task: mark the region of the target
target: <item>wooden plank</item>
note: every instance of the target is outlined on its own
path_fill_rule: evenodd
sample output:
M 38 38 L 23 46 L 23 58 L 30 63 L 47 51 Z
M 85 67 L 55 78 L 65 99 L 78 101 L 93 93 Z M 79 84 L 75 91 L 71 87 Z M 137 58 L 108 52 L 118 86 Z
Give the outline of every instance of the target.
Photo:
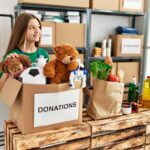
M 9 134 L 10 140 L 9 147 L 10 145 L 10 150 L 13 150 L 13 135 L 20 134 L 21 133 L 17 127 L 15 128 L 10 129 Z
M 149 134 L 147 135 L 146 136 L 146 144 L 150 144 L 150 134 Z
M 150 124 L 149 122 L 146 126 L 146 134 L 150 134 Z
M 73 140 L 83 138 L 89 137 L 91 134 L 90 126 L 86 123 L 82 123 L 82 124 L 75 125 L 73 126 L 65 127 L 55 130 L 51 130 L 40 132 L 30 134 L 22 135 L 14 135 L 13 138 L 13 148 L 18 150 L 22 150 L 34 148 L 43 146 L 51 144 L 55 144 L 59 143 Z
M 146 127 L 144 126 L 138 126 L 140 127 L 136 127 L 124 130 L 119 131 L 111 134 L 107 134 L 94 137 L 91 140 L 91 148 L 102 147 L 104 145 L 106 145 L 113 142 L 113 143 L 123 140 L 131 138 L 134 138 L 136 136 L 141 136 L 145 134 L 146 132 Z
M 145 150 L 150 150 L 150 145 L 145 145 Z
M 4 142 L 5 144 L 4 149 L 7 150 L 7 142 L 6 144 L 7 140 L 7 124 L 5 120 L 4 121 Z
M 93 136 L 95 134 L 103 133 L 102 134 L 106 133 L 105 134 L 109 132 L 113 132 L 115 131 L 124 129 L 133 127 L 141 125 L 146 125 L 147 121 L 147 117 L 148 118 L 145 114 L 139 113 L 134 113 L 136 114 L 125 115 L 117 117 L 106 119 L 97 120 L 93 121 L 88 121 L 88 122 L 92 127 L 92 132 Z
M 145 137 L 143 136 L 139 137 L 138 137 L 126 140 L 121 141 L 117 143 L 113 142 L 115 143 L 112 143 L 109 145 L 102 147 L 101 147 L 97 149 L 106 150 L 110 149 L 113 150 L 118 150 L 131 149 L 141 146 L 143 146 L 145 143 Z
M 6 144 L 7 150 L 10 150 L 10 138 L 9 133 L 10 129 L 16 128 L 16 126 L 10 121 L 4 123 L 6 123 L 5 127 L 6 125 Z
M 86 139 L 82 139 L 73 141 L 60 145 L 51 147 L 52 148 L 46 148 L 46 150 L 84 150 L 89 148 L 90 146 L 90 138 Z

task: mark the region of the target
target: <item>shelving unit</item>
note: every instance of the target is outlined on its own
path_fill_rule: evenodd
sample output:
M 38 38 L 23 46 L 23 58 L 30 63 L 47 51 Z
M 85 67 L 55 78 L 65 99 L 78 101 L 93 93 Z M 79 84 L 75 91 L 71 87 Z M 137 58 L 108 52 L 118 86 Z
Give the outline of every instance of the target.
M 133 27 L 134 28 L 136 24 L 136 18 L 138 17 L 142 17 L 140 16 L 144 17 L 144 22 L 146 18 L 145 16 L 147 15 L 144 13 L 127 12 L 125 11 L 114 11 L 104 10 L 90 9 L 90 14 L 88 14 L 89 19 L 88 21 L 90 22 L 88 22 L 90 29 L 89 27 L 88 36 L 89 37 L 91 37 L 91 29 L 92 15 L 96 14 L 101 15 L 105 15 L 109 16 L 107 15 L 118 16 L 127 17 L 131 17 L 131 27 Z M 112 57 L 113 61 L 116 62 L 139 62 L 140 64 L 140 69 L 139 88 L 140 86 L 139 93 L 143 92 L 142 91 L 142 89 L 144 78 L 143 74 L 141 70 L 142 70 L 144 64 L 143 59 L 142 57 Z M 89 38 L 88 37 L 87 43 L 89 52 L 88 50 L 87 54 L 88 52 L 87 57 L 88 60 L 86 61 L 87 65 L 88 66 L 91 61 L 98 60 L 104 61 L 104 58 L 102 57 L 91 57 L 92 47 L 91 39 Z M 88 85 L 90 85 L 90 72 L 89 67 L 88 67 L 87 68 L 89 73 L 88 76 Z M 128 84 L 129 83 L 124 84 L 127 86 Z M 144 33 L 146 31 L 143 31 L 143 35 Z M 144 49 L 143 51 L 145 51 Z
M 86 14 L 86 41 L 85 48 L 76 48 L 78 49 L 80 53 L 84 53 L 85 62 L 85 66 L 87 70 L 87 85 L 90 86 L 90 74 L 89 65 L 91 61 L 96 60 L 104 60 L 103 56 L 99 58 L 91 57 L 92 46 L 91 39 L 91 28 L 92 16 L 93 14 L 104 15 L 120 16 L 127 17 L 131 17 L 131 27 L 135 27 L 136 22 L 136 18 L 139 17 L 143 16 L 145 22 L 145 13 L 138 13 L 121 11 L 117 11 L 101 10 L 94 9 L 78 8 L 67 7 L 51 6 L 46 5 L 30 4 L 23 3 L 21 4 L 17 4 L 15 7 L 15 17 L 19 15 L 23 9 L 26 10 L 26 9 L 30 10 L 47 11 L 56 11 L 60 12 L 73 11 L 79 11 L 80 13 L 80 17 L 82 17 L 82 13 Z M 116 62 L 139 62 L 140 64 L 140 71 L 143 65 L 144 65 L 143 60 L 141 57 L 113 57 L 113 61 Z M 141 71 L 140 72 L 140 81 L 139 79 L 140 85 L 140 93 L 142 89 L 142 82 L 143 84 L 144 77 Z M 52 53 L 52 48 L 45 48 L 50 52 L 48 53 Z M 146 31 L 143 31 L 143 35 L 144 33 Z

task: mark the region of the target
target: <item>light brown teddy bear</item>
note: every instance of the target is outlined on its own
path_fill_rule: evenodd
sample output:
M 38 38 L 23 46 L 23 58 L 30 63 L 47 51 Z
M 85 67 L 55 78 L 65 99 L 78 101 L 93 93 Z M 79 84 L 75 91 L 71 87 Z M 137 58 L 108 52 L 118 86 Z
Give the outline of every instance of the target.
M 44 67 L 44 75 L 49 78 L 50 78 L 50 83 L 60 84 L 61 83 L 65 83 L 69 82 L 69 80 L 70 72 L 78 68 L 78 61 L 76 59 L 79 54 L 75 47 L 71 46 L 73 45 L 65 44 L 64 44 L 54 47 L 54 50 L 56 58 L 53 60 L 47 63 Z
M 16 57 L 12 58 L 6 58 L 6 60 L 0 63 L 0 72 L 6 73 L 13 77 L 14 78 L 16 78 L 17 79 L 23 70 L 31 66 L 31 62 L 29 58 L 27 58 L 29 57 L 21 54 L 18 54 Z

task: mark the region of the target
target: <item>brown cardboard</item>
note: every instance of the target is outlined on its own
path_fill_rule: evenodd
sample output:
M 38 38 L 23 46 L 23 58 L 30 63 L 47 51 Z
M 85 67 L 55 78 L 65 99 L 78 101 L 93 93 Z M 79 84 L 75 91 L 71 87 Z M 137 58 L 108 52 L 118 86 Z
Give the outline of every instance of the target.
M 50 5 L 55 6 L 65 6 L 74 7 L 85 8 L 89 8 L 89 0 L 18 0 L 19 3 L 23 3 L 36 4 Z
M 139 81 L 140 73 L 140 63 L 138 62 L 118 62 L 118 66 L 117 69 L 122 69 L 123 70 L 125 75 L 124 80 L 125 83 L 130 83 L 132 81 L 132 77 L 135 76 L 137 80 L 137 83 Z
M 120 9 L 118 10 L 123 11 L 132 12 L 143 13 L 144 11 L 144 2 L 145 4 L 144 0 L 141 0 L 141 9 L 137 9 L 136 7 L 132 7 L 136 9 L 124 8 L 124 2 L 127 0 L 120 0 Z M 131 1 L 132 1 L 133 0 L 131 0 Z
M 8 77 L 8 75 L 3 73 L 2 77 L 0 79 L 0 92 L 2 88 L 6 81 Z
M 21 83 L 14 79 L 10 77 L 10 79 L 9 77 L 3 86 L 0 93 L 0 96 L 3 102 L 4 100 L 6 104 L 10 107 L 12 106 L 15 101 L 19 91 L 20 91 L 20 89 L 22 85 Z
M 123 35 L 120 34 L 116 35 L 110 35 L 110 37 L 112 40 L 112 52 L 113 56 L 142 56 L 143 54 L 143 35 Z M 127 54 L 121 53 L 121 45 L 122 39 L 141 39 L 141 43 L 140 48 L 141 46 L 140 51 L 140 53 L 128 53 L 130 54 L 126 53 Z
M 92 0 L 91 3 L 91 8 L 95 9 L 106 10 L 119 10 L 119 0 Z
M 85 47 L 85 26 L 84 24 L 68 23 L 56 23 L 56 45 L 62 44 L 65 43 L 69 43 L 75 46 L 76 47 Z
M 64 122 L 51 125 L 36 127 L 35 128 L 33 124 L 34 122 L 34 109 L 33 111 L 34 105 L 34 94 L 43 93 L 50 93 L 68 90 L 70 89 L 68 85 L 68 83 L 62 84 L 39 85 L 29 84 L 23 84 L 20 82 L 12 78 L 8 78 L 8 79 L 1 91 L 1 95 L 3 95 L 4 100 L 9 104 L 10 108 L 10 120 L 12 120 L 17 126 L 22 133 L 23 134 L 34 132 L 45 131 L 43 130 L 53 129 L 70 125 L 72 125 L 83 122 L 82 121 L 82 93 L 80 89 L 79 116 L 78 120 L 75 120 Z M 13 91 L 12 88 L 12 84 L 13 86 Z M 10 103 L 7 102 L 10 100 Z M 6 92 L 8 93 L 10 94 L 6 94 Z M 10 90 L 11 88 L 11 92 Z M 15 99 L 15 103 L 14 101 Z
M 81 62 L 83 65 L 84 63 L 84 54 L 78 54 L 80 55 L 76 58 L 82 61 Z M 55 54 L 49 54 L 50 58 L 50 60 L 54 59 L 55 58 Z
M 44 22 L 46 21 L 42 22 L 41 21 L 42 27 L 48 27 L 52 28 L 52 41 L 49 41 L 53 44 L 48 43 L 50 44 L 46 44 L 46 45 L 41 43 L 40 46 L 43 47 L 51 47 L 55 46 L 55 23 L 53 22 Z

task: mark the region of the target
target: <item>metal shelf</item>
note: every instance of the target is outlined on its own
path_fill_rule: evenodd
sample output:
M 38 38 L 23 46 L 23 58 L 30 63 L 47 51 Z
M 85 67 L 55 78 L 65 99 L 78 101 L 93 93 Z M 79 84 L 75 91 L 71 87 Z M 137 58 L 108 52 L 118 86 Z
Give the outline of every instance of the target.
M 25 3 L 21 4 L 17 4 L 15 7 L 15 9 L 19 9 L 17 8 L 21 9 L 25 9 L 36 10 L 51 11 L 63 11 L 61 12 L 68 11 L 73 11 L 86 12 L 86 8 L 76 8 L 70 7 L 56 6 L 48 5 L 36 4 L 32 4 Z
M 125 56 L 127 57 L 122 56 L 124 57 L 112 57 L 113 62 L 141 62 L 142 58 L 140 57 L 130 57 L 132 56 L 129 57 Z M 88 57 L 89 61 L 93 61 L 98 60 L 104 61 L 105 59 L 105 57 L 89 57 L 89 59 Z
M 132 16 L 143 16 L 146 14 L 144 13 L 140 13 L 130 12 L 122 11 L 118 11 L 112 10 L 114 11 L 108 10 L 102 10 L 92 9 L 92 14 L 98 14 L 109 15 L 122 16 L 129 16 L 127 17 Z
M 53 49 L 52 47 L 40 47 L 46 50 L 49 54 L 54 54 Z M 76 47 L 76 48 L 80 54 L 84 54 L 86 50 L 86 48 L 84 48 Z

